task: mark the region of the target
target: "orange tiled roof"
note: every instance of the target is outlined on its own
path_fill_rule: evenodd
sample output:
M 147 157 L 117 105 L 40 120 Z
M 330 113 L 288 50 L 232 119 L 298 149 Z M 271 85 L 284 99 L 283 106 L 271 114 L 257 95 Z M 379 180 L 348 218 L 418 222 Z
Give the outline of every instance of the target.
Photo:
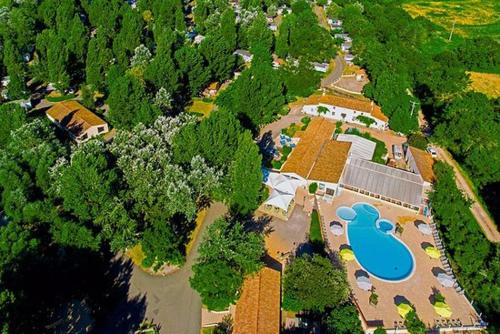
M 341 142 L 332 140 L 325 143 L 309 175 L 308 179 L 322 181 L 332 183 L 338 183 L 343 170 L 352 144 L 349 142 Z
M 430 182 L 434 182 L 435 176 L 433 169 L 434 161 L 431 155 L 423 150 L 410 146 L 409 148 L 411 152 L 421 176 L 425 181 Z
M 301 138 L 296 147 L 292 152 L 283 166 L 280 172 L 289 173 L 294 173 L 306 179 L 335 183 L 337 183 L 339 179 L 346 161 L 351 144 L 347 142 L 337 142 L 332 140 L 332 136 L 335 129 L 335 124 L 324 118 L 313 118 L 306 130 L 301 134 Z
M 280 272 L 270 268 L 264 267 L 255 275 L 246 279 L 243 285 L 242 293 L 236 305 L 234 325 L 234 334 L 278 334 L 280 330 L 281 310 L 280 312 L 281 290 L 281 281 Z
M 334 95 L 313 95 L 309 97 L 304 101 L 304 105 L 316 105 L 320 103 L 325 104 L 347 108 L 363 112 L 370 113 L 373 117 L 385 122 L 387 122 L 388 118 L 382 112 L 379 106 L 378 106 L 372 102 L 343 97 Z
M 94 126 L 106 125 L 107 123 L 89 110 L 76 101 L 72 100 L 60 102 L 53 105 L 46 113 L 53 119 L 68 131 L 77 137 L 86 132 L 90 128 Z

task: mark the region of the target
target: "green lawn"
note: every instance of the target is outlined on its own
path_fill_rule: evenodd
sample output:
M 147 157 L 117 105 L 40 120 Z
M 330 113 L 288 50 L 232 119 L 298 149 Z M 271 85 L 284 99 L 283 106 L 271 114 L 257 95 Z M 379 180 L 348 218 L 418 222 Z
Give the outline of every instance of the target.
M 75 94 L 67 94 L 69 95 L 53 96 L 48 96 L 47 95 L 46 100 L 53 103 L 60 102 L 72 99 L 76 97 Z
M 323 240 L 321 232 L 321 228 L 318 211 L 314 209 L 311 215 L 311 221 L 309 234 L 309 238 L 312 243 L 321 243 L 324 241 Z

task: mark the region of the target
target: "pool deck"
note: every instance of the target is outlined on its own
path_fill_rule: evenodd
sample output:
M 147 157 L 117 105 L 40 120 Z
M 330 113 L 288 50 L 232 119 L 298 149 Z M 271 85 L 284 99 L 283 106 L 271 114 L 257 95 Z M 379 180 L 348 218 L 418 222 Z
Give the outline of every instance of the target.
M 432 271 L 442 267 L 440 260 L 430 258 L 423 249 L 422 244 L 435 244 L 432 235 L 423 235 L 416 227 L 414 221 L 418 220 L 429 223 L 428 219 L 409 210 L 349 191 L 343 190 L 342 194 L 334 199 L 332 203 L 328 203 L 321 200 L 318 201 L 320 213 L 327 227 L 327 238 L 332 249 L 337 252 L 342 245 L 348 244 L 345 232 L 342 236 L 334 236 L 329 230 L 329 222 L 338 221 L 343 225 L 345 231 L 346 223 L 336 216 L 336 209 L 341 206 L 351 206 L 358 202 L 365 202 L 371 204 L 379 210 L 381 217 L 390 220 L 395 224 L 399 222 L 403 227 L 403 233 L 395 235 L 405 243 L 414 255 L 416 268 L 414 274 L 405 281 L 393 283 L 379 280 L 375 277 L 370 277 L 372 283 L 378 296 L 378 303 L 375 307 L 369 303 L 370 292 L 359 289 L 356 284 L 355 272 L 362 269 L 356 261 L 345 262 L 349 282 L 356 302 L 361 312 L 366 325 L 371 328 L 382 326 L 388 329 L 392 329 L 403 324 L 403 320 L 399 315 L 396 308 L 396 302 L 407 300 L 414 306 L 419 317 L 430 329 L 436 326 L 443 327 L 450 320 L 458 320 L 465 326 L 471 326 L 479 322 L 479 318 L 476 312 L 464 295 L 459 294 L 454 288 L 444 288 L 437 280 Z M 436 290 L 445 297 L 445 301 L 451 308 L 453 313 L 451 318 L 445 319 L 435 313 L 431 301 Z

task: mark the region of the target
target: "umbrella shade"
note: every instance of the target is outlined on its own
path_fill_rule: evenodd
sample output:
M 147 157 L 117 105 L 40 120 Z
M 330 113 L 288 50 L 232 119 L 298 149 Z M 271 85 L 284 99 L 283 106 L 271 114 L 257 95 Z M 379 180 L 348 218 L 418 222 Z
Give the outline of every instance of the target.
M 436 247 L 430 246 L 426 248 L 425 247 L 425 252 L 432 258 L 437 259 L 441 256 L 440 252 Z
M 451 317 L 452 313 L 452 311 L 449 305 L 443 302 L 438 302 L 433 305 L 433 306 L 436 313 L 441 316 L 446 318 Z
M 356 282 L 359 288 L 363 290 L 368 291 L 372 289 L 372 284 L 368 277 L 364 276 L 361 276 L 356 279 Z
M 453 287 L 455 280 L 451 276 L 444 273 L 439 273 L 437 276 L 437 280 L 445 287 Z
M 412 306 L 406 303 L 402 303 L 398 305 L 397 306 L 397 310 L 399 314 L 402 318 L 405 318 L 407 314 L 413 310 Z
M 351 261 L 355 259 L 354 254 L 352 250 L 347 248 L 340 250 L 340 255 L 342 259 L 346 261 Z
M 426 235 L 430 235 L 432 234 L 432 230 L 430 226 L 427 224 L 422 223 L 424 224 L 418 224 L 418 229 L 422 234 Z
M 334 223 L 335 224 L 331 224 L 330 229 L 333 235 L 339 236 L 344 234 L 343 227 L 341 225 Z

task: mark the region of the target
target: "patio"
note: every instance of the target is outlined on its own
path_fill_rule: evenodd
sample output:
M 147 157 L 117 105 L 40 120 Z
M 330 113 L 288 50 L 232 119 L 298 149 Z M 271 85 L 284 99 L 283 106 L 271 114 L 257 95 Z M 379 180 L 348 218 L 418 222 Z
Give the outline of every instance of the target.
M 398 313 L 396 303 L 406 300 L 415 306 L 417 314 L 428 327 L 471 326 L 477 324 L 480 320 L 476 312 L 464 295 L 459 293 L 452 287 L 443 287 L 436 277 L 438 273 L 444 271 L 440 259 L 431 258 L 424 250 L 424 246 L 434 246 L 435 242 L 432 235 L 426 235 L 419 230 L 415 221 L 429 223 L 428 219 L 409 210 L 346 190 L 342 194 L 334 199 L 333 203 L 319 201 L 320 214 L 326 225 L 328 243 L 333 250 L 339 251 L 342 245 L 348 245 L 346 234 L 334 235 L 328 225 L 334 221 L 341 224 L 345 232 L 346 224 L 335 213 L 337 208 L 341 206 L 351 206 L 358 202 L 365 202 L 374 206 L 379 210 L 381 217 L 400 224 L 403 228 L 403 232 L 395 236 L 405 243 L 414 255 L 416 268 L 414 274 L 405 281 L 394 283 L 382 281 L 368 274 L 370 280 L 378 297 L 378 302 L 376 306 L 370 304 L 369 300 L 371 292 L 360 288 L 356 278 L 362 270 L 356 260 L 344 262 L 347 270 L 348 278 L 354 298 L 361 312 L 366 325 L 371 328 L 381 326 L 390 329 L 401 327 L 404 321 Z M 436 293 L 440 293 L 451 308 L 452 314 L 450 318 L 440 317 L 433 308 L 432 302 Z

